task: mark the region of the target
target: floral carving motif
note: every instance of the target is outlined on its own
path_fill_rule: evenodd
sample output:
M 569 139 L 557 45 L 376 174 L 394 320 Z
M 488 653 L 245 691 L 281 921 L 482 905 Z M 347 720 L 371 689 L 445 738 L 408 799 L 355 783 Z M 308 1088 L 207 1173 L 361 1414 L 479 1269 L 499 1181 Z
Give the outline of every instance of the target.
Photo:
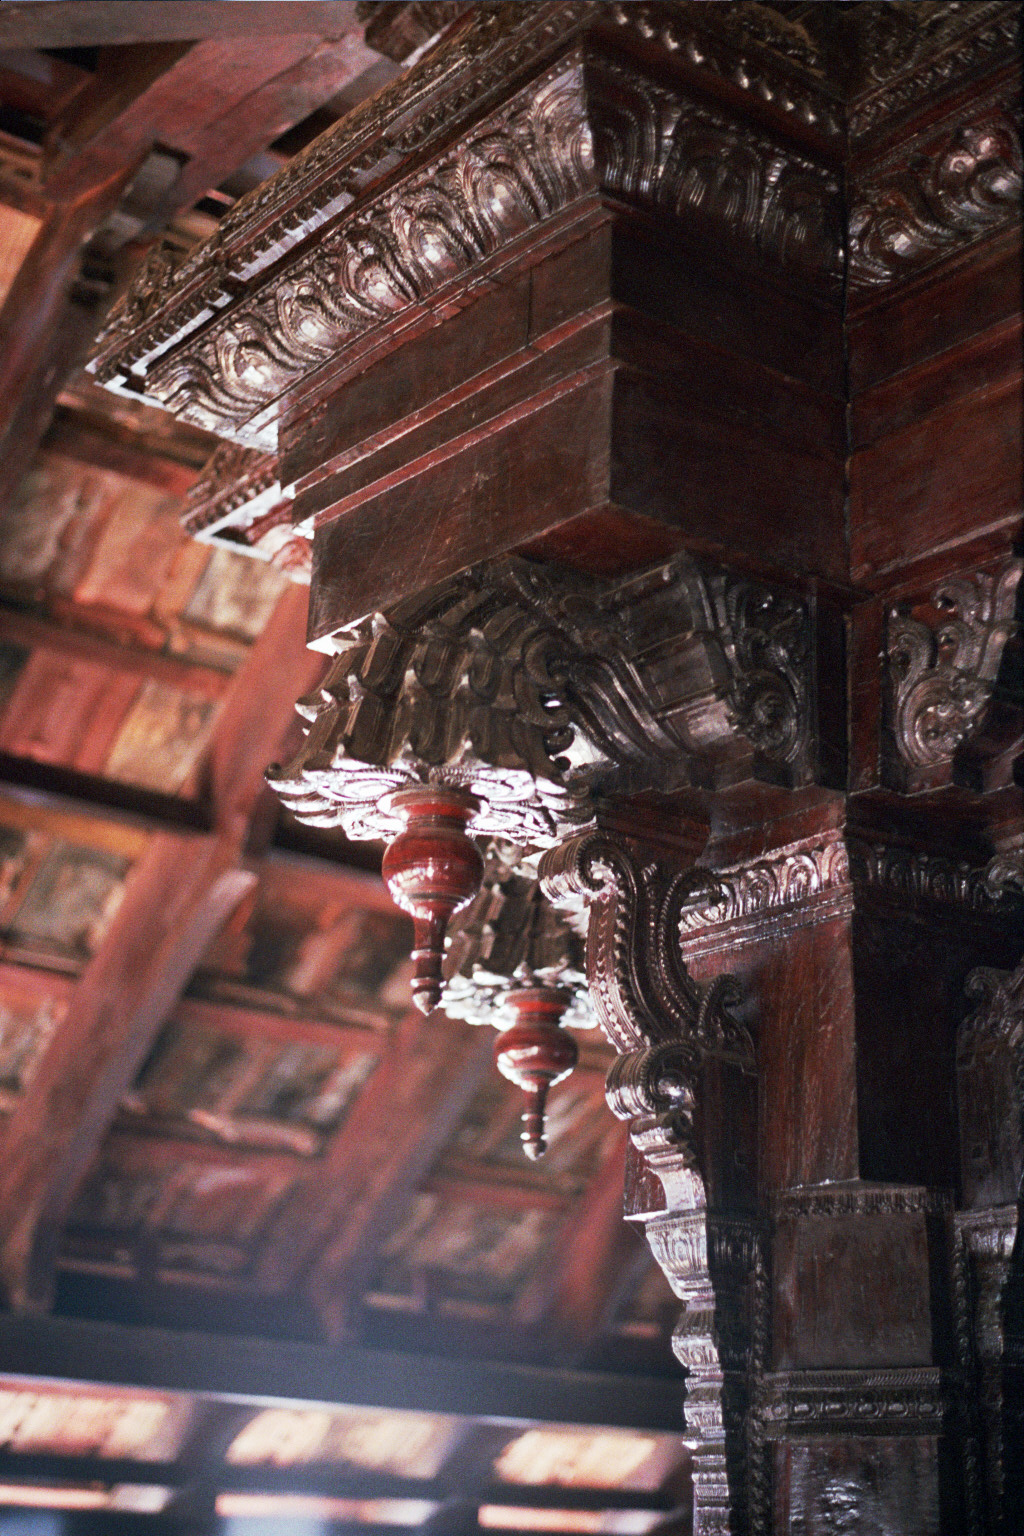
M 1022 175 L 1021 144 L 1015 106 L 992 107 L 976 120 L 946 128 L 943 139 L 921 147 L 907 159 L 904 152 L 899 164 L 886 166 L 855 187 L 850 217 L 849 254 L 850 281 L 856 286 L 872 287 L 913 271 L 952 248 L 1019 221 Z
M 933 590 L 929 605 L 941 615 L 936 627 L 896 608 L 890 613 L 887 633 L 889 730 L 893 746 L 912 777 L 907 787 L 913 787 L 913 774 L 951 760 L 957 749 L 980 722 L 991 699 L 1006 642 L 1018 629 L 1014 614 L 1017 588 L 1024 562 L 1010 559 L 996 574 L 981 573 L 951 578 Z
M 741 626 L 774 605 L 770 589 L 742 585 L 751 598 L 723 608 L 714 593 L 733 590 L 721 573 L 704 573 L 685 555 L 621 582 L 603 583 L 512 558 L 487 563 L 350 628 L 338 640 L 338 657 L 318 695 L 299 706 L 311 723 L 305 744 L 288 768 L 271 772 L 272 783 L 300 818 L 318 825 L 340 824 L 355 837 L 392 836 L 399 829 L 384 800 L 390 792 L 417 784 L 445 785 L 476 797 L 470 832 L 542 848 L 592 818 L 595 795 L 636 783 L 674 785 L 706 776 L 705 757 L 805 782 L 811 759 L 806 608 L 786 605 L 786 625 L 765 641 L 762 627 L 749 644 Z M 652 645 L 658 653 L 657 669 L 643 661 Z

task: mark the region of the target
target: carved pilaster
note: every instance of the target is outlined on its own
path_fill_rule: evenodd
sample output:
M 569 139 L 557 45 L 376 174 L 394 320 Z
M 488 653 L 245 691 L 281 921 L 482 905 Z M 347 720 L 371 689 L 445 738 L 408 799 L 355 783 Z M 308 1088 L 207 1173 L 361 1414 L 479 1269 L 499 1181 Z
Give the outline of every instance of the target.
M 674 1350 L 687 1371 L 686 1421 L 694 1454 L 695 1531 L 700 1536 L 748 1531 L 748 1409 L 754 1360 L 756 1276 L 763 1265 L 762 1236 L 753 1210 L 753 1171 L 756 1154 L 756 1062 L 752 1035 L 735 1011 L 741 996 L 732 978 L 723 975 L 705 989 L 694 984 L 679 956 L 679 916 L 686 889 L 685 877 L 637 858 L 619 839 L 590 833 L 548 851 L 541 860 L 541 882 L 553 902 L 590 902 L 587 964 L 594 1007 L 603 1030 L 620 1053 L 608 1076 L 607 1099 L 615 1115 L 629 1123 L 633 1149 L 664 1195 L 628 1212 L 645 1226 L 651 1249 L 685 1307 L 674 1335 Z
M 1013 974 L 984 969 L 971 973 L 967 990 L 974 1006 L 959 1031 L 957 1057 L 963 1196 L 967 1208 L 955 1217 L 953 1268 L 958 1365 L 965 1382 L 963 1444 L 965 1478 L 975 1529 L 1009 1534 L 1014 1528 L 1024 1494 L 1024 1279 L 1020 1251 L 1020 1189 L 1024 1163 L 1024 963 Z
M 957 752 L 981 724 L 992 700 L 1006 642 L 1018 630 L 1015 615 L 1016 592 L 1024 562 L 1013 558 L 995 572 L 980 572 L 947 579 L 915 606 L 894 608 L 888 618 L 886 644 L 888 665 L 886 775 L 893 788 L 914 792 L 950 781 Z

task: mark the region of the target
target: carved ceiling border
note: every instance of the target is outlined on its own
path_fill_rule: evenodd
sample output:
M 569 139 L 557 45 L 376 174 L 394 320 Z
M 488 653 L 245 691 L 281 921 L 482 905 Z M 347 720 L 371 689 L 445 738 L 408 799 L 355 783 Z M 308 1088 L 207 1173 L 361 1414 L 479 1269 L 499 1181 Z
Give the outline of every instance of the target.
M 888 78 L 872 80 L 850 104 L 847 126 L 851 139 L 865 139 L 875 129 L 942 88 L 966 79 L 989 66 L 1013 59 L 1019 53 L 1021 37 L 1021 7 L 1006 0 L 990 0 L 982 5 L 971 0 L 949 0 L 940 7 L 933 7 L 934 23 L 919 28 L 919 40 Z M 912 26 L 914 13 L 926 9 L 922 5 L 871 7 L 876 12 L 902 13 Z M 873 45 L 870 33 L 865 39 L 877 61 L 884 61 L 884 52 Z M 938 54 L 929 61 L 923 52 L 930 45 Z

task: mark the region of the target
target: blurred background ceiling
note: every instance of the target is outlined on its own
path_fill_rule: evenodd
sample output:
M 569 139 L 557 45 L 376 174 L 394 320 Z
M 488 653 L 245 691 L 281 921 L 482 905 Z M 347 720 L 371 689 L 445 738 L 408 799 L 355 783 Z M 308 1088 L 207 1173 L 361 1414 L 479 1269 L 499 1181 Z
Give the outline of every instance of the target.
M 315 684 L 324 660 L 304 650 L 306 591 L 273 565 L 187 538 L 178 519 L 216 440 L 93 386 L 80 366 L 106 311 L 159 239 L 182 253 L 209 236 L 231 205 L 417 56 L 461 4 L 90 3 L 0 6 L 0 1251 L 0 1531 L 257 1528 L 458 1525 L 465 1499 L 494 1528 L 645 1532 L 686 1504 L 686 1452 L 674 1434 L 682 1391 L 667 1339 L 678 1307 L 640 1237 L 621 1223 L 624 1135 L 603 1104 L 607 1048 L 583 1035 L 580 1068 L 553 1094 L 549 1156 L 532 1165 L 520 1155 L 518 1091 L 493 1072 L 490 1031 L 409 1010 L 409 933 L 378 880 L 379 853 L 293 824 L 263 784 L 263 769 L 295 740 L 294 698 Z

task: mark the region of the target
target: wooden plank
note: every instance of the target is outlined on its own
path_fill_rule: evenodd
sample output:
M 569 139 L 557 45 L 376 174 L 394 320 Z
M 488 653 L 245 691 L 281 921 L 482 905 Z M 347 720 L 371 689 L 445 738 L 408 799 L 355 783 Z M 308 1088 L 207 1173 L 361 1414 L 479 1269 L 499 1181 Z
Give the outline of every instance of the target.
M 303 33 L 338 39 L 357 25 L 355 0 L 266 0 L 259 4 L 225 4 L 220 0 L 138 0 L 96 0 L 84 7 L 76 0 L 37 0 L 33 3 L 8 3 L 0 7 L 0 47 L 13 48 L 81 47 Z
M 484 1075 L 493 1069 L 490 1032 L 466 1027 L 460 1032 L 459 1071 L 451 1072 L 455 1040 L 438 1041 L 429 1021 L 410 1013 L 388 1043 L 385 1054 L 314 1174 L 306 1180 L 284 1210 L 264 1253 L 262 1274 L 278 1290 L 288 1290 L 307 1269 L 310 1293 L 332 1338 L 345 1337 L 353 1327 L 353 1312 L 374 1263 L 379 1244 L 398 1219 L 403 1204 L 453 1130 Z
M 253 875 L 231 869 L 237 853 L 226 838 L 214 838 L 199 846 L 159 833 L 130 874 L 123 901 L 100 946 L 83 971 L 73 997 L 65 1027 L 55 1034 L 26 1093 L 3 1129 L 3 1170 L 0 1176 L 0 1267 L 10 1300 L 22 1307 L 48 1301 L 60 1232 L 77 1185 L 89 1165 L 126 1085 L 134 1078 L 154 1036 L 216 930 L 254 882 Z
M 215 700 L 220 700 L 231 687 L 231 674 L 192 663 L 159 651 L 121 645 L 86 631 L 76 631 L 12 609 L 0 608 L 0 639 L 35 650 L 41 649 L 76 658 L 120 674 L 159 681 L 184 692 Z
M 344 1346 L 320 1346 L 275 1340 L 136 1327 L 76 1319 L 0 1313 L 0 1355 L 6 1376 L 57 1379 L 189 1393 L 235 1403 L 340 1404 L 460 1414 L 509 1421 L 573 1423 L 680 1432 L 683 1394 L 682 1380 L 523 1365 L 498 1361 L 471 1361 Z

